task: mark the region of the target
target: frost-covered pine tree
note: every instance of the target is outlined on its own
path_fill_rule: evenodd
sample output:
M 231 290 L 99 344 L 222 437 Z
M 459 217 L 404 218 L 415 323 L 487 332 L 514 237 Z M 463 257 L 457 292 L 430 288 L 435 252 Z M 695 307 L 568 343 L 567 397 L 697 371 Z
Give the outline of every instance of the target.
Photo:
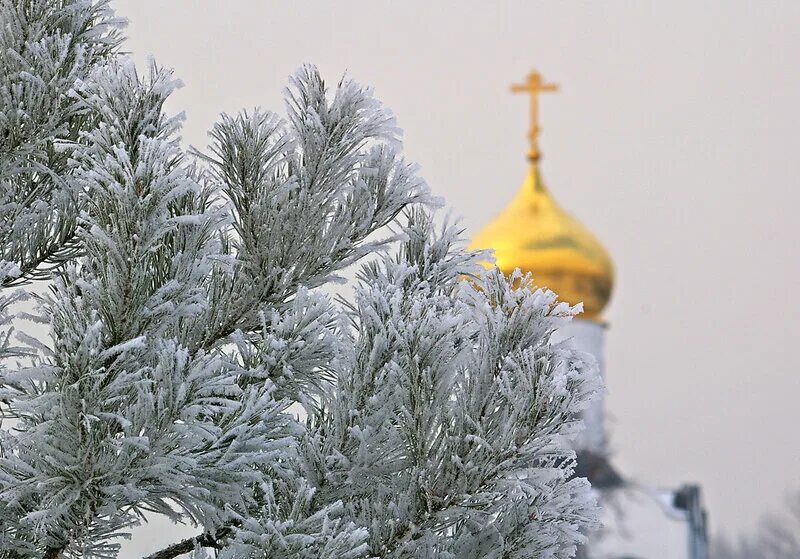
M 184 153 L 179 144 L 180 117 L 167 117 L 162 106 L 178 82 L 153 63 L 142 76 L 129 60 L 117 54 L 120 24 L 103 2 L 7 0 L 0 4 L 3 48 L 0 63 L 9 78 L 0 97 L 0 169 L 3 285 L 49 278 L 51 293 L 38 298 L 38 318 L 51 328 L 48 341 L 5 329 L 0 387 L 0 556 L 14 558 L 116 557 L 121 539 L 136 525 L 161 517 L 198 526 L 198 535 L 157 552 L 152 558 L 194 556 L 288 558 L 568 558 L 596 518 L 588 482 L 573 477 L 574 457 L 568 443 L 597 381 L 590 358 L 550 336 L 576 312 L 520 275 L 508 278 L 478 265 L 482 255 L 464 250 L 457 227 L 434 225 L 432 199 L 414 167 L 402 159 L 393 118 L 368 90 L 346 79 L 330 90 L 312 66 L 296 72 L 287 91 L 287 118 L 259 110 L 223 117 L 212 131 L 209 152 Z M 17 292 L 6 286 L 0 312 L 10 321 Z M 328 286 L 346 281 L 341 273 L 356 267 L 356 279 L 335 298 Z

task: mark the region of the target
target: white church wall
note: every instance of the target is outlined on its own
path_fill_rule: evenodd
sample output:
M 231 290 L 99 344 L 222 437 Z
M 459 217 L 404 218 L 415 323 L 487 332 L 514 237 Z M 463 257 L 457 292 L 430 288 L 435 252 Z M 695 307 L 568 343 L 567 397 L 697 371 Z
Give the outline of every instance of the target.
M 589 559 L 690 559 L 690 527 L 686 512 L 675 508 L 672 504 L 673 500 L 673 492 L 628 485 L 618 489 L 603 492 L 601 498 L 603 528 L 591 537 L 588 556 Z
M 569 338 L 573 338 L 578 348 L 593 355 L 597 362 L 599 374 L 604 376 L 604 344 L 607 327 L 605 324 L 591 321 L 576 319 L 567 326 L 557 331 L 552 340 L 556 342 Z M 585 428 L 576 443 L 576 448 L 587 450 L 603 456 L 607 452 L 606 438 L 604 426 L 604 398 L 600 394 L 584 412 Z

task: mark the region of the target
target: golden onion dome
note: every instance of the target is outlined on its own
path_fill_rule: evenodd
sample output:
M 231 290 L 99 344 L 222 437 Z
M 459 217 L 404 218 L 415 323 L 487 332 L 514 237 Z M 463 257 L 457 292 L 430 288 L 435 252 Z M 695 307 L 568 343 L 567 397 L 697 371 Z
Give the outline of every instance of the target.
M 532 71 L 525 85 L 513 86 L 512 90 L 531 92 L 532 125 L 530 134 L 531 146 L 528 156 L 531 163 L 529 172 L 519 192 L 507 207 L 474 238 L 471 247 L 475 249 L 494 248 L 497 267 L 507 275 L 517 268 L 532 274 L 536 285 L 550 289 L 556 293 L 561 300 L 573 305 L 582 302 L 584 306 L 584 313 L 581 318 L 597 321 L 610 298 L 613 282 L 613 265 L 607 251 L 592 233 L 560 207 L 550 194 L 542 180 L 538 164 L 540 157 L 537 141 L 539 130 L 537 119 L 536 96 L 540 91 L 555 91 L 555 86 L 543 83 L 539 74 Z

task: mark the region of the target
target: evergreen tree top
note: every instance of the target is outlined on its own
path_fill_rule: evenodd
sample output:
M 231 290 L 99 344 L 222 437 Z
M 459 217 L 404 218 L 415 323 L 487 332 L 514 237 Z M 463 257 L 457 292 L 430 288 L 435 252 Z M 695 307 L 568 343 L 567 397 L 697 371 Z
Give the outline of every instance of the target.
M 577 312 L 526 277 L 484 270 L 477 262 L 484 255 L 466 250 L 457 224 L 435 225 L 433 199 L 414 165 L 404 161 L 394 117 L 367 89 L 346 78 L 330 89 L 314 66 L 304 66 L 289 79 L 285 117 L 261 109 L 222 116 L 211 132 L 210 150 L 185 153 L 177 140 L 182 117 L 165 115 L 164 102 L 178 85 L 171 72 L 152 63 L 143 73 L 119 52 L 121 22 L 102 1 L 2 1 L 2 67 L 11 78 L 0 87 L 0 281 L 0 319 L 5 328 L 0 350 L 0 547 L 4 557 L 117 557 L 122 539 L 135 526 L 161 517 L 198 526 L 199 535 L 153 554 L 157 559 L 214 551 L 218 557 L 321 558 L 569 558 L 597 518 L 588 482 L 573 476 L 575 458 L 568 442 L 579 427 L 579 414 L 599 383 L 592 358 L 550 337 Z M 9 286 L 37 279 L 51 281 L 51 293 L 38 297 L 36 319 L 50 327 L 49 341 L 13 331 L 16 304 L 27 292 Z M 334 297 L 326 287 L 345 281 L 353 293 Z

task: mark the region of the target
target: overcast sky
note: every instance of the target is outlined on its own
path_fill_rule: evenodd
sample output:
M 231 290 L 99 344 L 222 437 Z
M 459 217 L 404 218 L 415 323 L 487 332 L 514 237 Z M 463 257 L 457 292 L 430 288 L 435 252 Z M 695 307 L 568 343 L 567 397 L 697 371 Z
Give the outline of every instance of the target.
M 785 490 L 800 487 L 800 437 L 798 433 L 800 281 L 798 203 L 800 10 L 795 2 L 536 3 L 532 2 L 348 2 L 324 3 L 125 0 L 113 3 L 120 14 L 130 19 L 128 48 L 141 63 L 152 53 L 161 64 L 174 67 L 186 86 L 173 97 L 170 110 L 186 110 L 185 142 L 201 147 L 219 113 L 260 106 L 283 112 L 281 93 L 288 75 L 304 62 L 314 62 L 332 83 L 344 73 L 375 87 L 378 96 L 394 111 L 405 134 L 406 155 L 417 162 L 435 192 L 445 197 L 472 234 L 493 217 L 514 195 L 526 172 L 527 100 L 507 90 L 534 66 L 562 90 L 541 100 L 543 171 L 555 197 L 603 240 L 615 262 L 618 278 L 607 316 L 608 403 L 616 463 L 625 475 L 654 484 L 702 483 L 713 532 L 750 530 L 764 511 L 781 509 Z

